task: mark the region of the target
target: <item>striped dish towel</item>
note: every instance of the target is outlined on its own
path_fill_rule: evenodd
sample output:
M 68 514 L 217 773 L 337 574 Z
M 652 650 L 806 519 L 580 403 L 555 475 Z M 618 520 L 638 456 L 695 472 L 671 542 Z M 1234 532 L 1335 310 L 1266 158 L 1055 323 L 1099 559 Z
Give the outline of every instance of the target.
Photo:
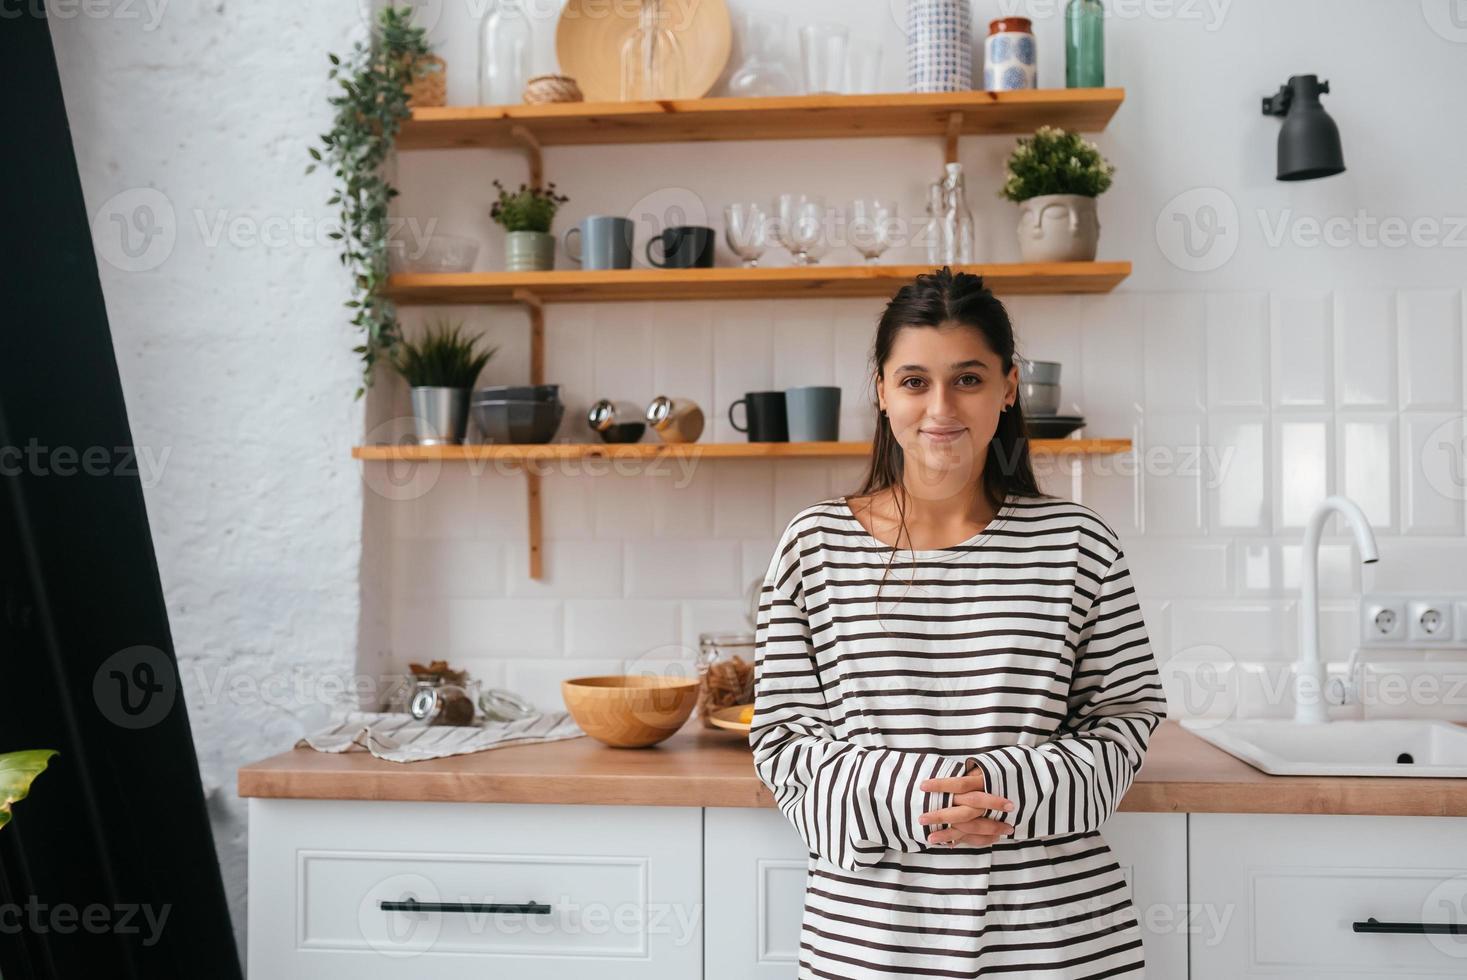
M 302 738 L 295 747 L 308 747 L 325 752 L 369 751 L 375 757 L 396 762 L 412 762 L 476 752 L 511 745 L 553 741 L 581 736 L 585 734 L 566 711 L 537 714 L 523 719 L 472 726 L 431 726 L 406 714 L 350 712 L 332 726 Z

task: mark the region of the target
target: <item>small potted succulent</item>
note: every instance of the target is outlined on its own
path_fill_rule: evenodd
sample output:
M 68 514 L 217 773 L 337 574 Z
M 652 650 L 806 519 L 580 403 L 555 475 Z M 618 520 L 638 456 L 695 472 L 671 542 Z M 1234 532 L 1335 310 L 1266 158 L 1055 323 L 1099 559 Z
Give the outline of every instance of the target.
M 50 759 L 57 754 L 54 750 L 27 750 L 0 754 L 0 827 L 4 827 L 11 819 L 11 805 L 25 798 L 32 782 L 47 766 Z
M 1114 169 L 1101 155 L 1096 145 L 1075 133 L 1047 126 L 1040 128 L 1032 137 L 1022 138 L 1008 160 L 1005 182 L 998 195 L 1020 205 L 1020 218 L 1017 230 L 1021 254 L 1025 262 L 1090 261 L 1096 257 L 1099 229 L 1095 198 L 1110 187 Z
M 519 190 L 511 193 L 497 179 L 493 182 L 500 195 L 490 209 L 491 218 L 506 229 L 506 269 L 510 271 L 548 270 L 554 267 L 555 239 L 550 230 L 555 213 L 569 199 L 556 193 L 553 181 L 542 188 L 521 184 Z
M 466 434 L 470 392 L 483 369 L 498 348 L 478 351 L 479 339 L 464 337 L 462 324 L 440 321 L 429 326 L 420 342 L 403 341 L 394 365 L 410 386 L 416 435 L 421 445 L 454 445 L 462 443 Z

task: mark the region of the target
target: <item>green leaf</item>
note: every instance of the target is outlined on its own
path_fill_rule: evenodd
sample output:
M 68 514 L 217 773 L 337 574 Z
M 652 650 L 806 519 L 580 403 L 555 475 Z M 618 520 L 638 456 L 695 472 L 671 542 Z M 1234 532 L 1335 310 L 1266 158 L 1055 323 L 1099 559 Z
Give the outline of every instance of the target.
M 11 805 L 25 798 L 34 779 L 47 768 L 48 761 L 58 753 L 53 750 L 27 750 L 0 755 L 0 827 L 4 827 L 11 819 Z

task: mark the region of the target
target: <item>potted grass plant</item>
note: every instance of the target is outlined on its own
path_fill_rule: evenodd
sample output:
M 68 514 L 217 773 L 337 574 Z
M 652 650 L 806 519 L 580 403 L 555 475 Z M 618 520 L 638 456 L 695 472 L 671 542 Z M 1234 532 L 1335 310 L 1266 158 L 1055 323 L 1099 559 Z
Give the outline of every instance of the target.
M 1094 261 L 1098 246 L 1099 226 L 1095 198 L 1110 187 L 1115 169 L 1102 156 L 1095 144 L 1076 133 L 1045 125 L 1031 137 L 1020 138 L 1007 163 L 1006 180 L 998 195 L 1021 205 L 1017 231 L 1021 255 L 1025 262 Z
M 466 432 L 470 393 L 479 375 L 498 348 L 478 350 L 479 338 L 464 337 L 462 324 L 440 321 L 428 327 L 420 342 L 402 341 L 394 366 L 410 386 L 415 429 L 419 445 L 454 445 L 463 443 Z
M 12 804 L 25 798 L 34 779 L 46 768 L 51 757 L 57 754 L 54 750 L 27 750 L 0 754 L 0 829 L 10 821 Z
M 493 182 L 499 193 L 490 210 L 491 218 L 506 229 L 506 270 L 513 271 L 548 270 L 554 267 L 555 239 L 550 230 L 555 213 L 569 198 L 557 193 L 553 181 L 542 188 L 521 184 L 517 192 L 509 192 L 498 179 Z

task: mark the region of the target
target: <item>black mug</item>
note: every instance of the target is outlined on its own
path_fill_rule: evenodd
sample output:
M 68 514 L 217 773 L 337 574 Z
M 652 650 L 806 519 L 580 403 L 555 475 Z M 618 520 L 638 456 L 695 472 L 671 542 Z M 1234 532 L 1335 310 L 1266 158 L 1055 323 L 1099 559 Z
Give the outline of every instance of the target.
M 714 266 L 714 254 L 716 237 L 713 229 L 705 226 L 671 226 L 658 235 L 648 240 L 645 248 L 647 260 L 651 265 L 661 268 L 710 268 Z M 653 245 L 661 243 L 663 255 L 662 262 L 653 257 Z
M 730 424 L 737 431 L 747 433 L 749 442 L 789 442 L 785 394 L 781 391 L 749 392 L 745 397 L 734 402 L 729 407 L 728 416 Z M 734 419 L 734 409 L 741 404 L 745 406 L 747 427 L 740 426 Z

